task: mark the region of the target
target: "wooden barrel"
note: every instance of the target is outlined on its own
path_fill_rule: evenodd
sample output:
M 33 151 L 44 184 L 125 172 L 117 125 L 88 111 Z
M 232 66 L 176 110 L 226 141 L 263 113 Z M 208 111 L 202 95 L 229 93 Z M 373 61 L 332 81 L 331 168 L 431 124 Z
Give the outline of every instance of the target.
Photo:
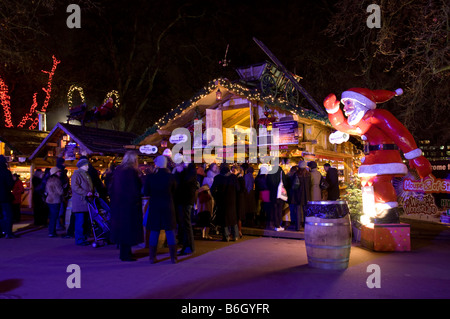
M 336 201 L 308 201 L 305 210 L 305 217 L 311 216 L 318 217 L 326 219 L 333 219 L 340 218 L 344 217 L 349 214 L 349 210 L 346 202 L 342 200 Z
M 315 268 L 340 270 L 348 268 L 352 240 L 350 214 L 346 214 L 342 217 L 338 218 L 323 218 L 309 215 L 305 219 L 305 244 L 307 252 L 308 262 L 310 266 Z M 328 212 L 331 206 L 338 207 L 347 204 L 342 201 L 335 202 L 329 201 L 321 202 L 308 202 L 308 204 L 315 205 L 331 205 L 325 209 Z

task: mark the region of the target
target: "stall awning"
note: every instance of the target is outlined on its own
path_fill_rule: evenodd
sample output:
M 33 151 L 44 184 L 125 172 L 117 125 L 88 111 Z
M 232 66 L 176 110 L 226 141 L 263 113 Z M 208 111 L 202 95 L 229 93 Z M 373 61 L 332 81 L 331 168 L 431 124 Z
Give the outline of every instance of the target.
M 49 147 L 55 147 L 56 143 L 66 134 L 81 147 L 86 151 L 88 155 L 107 155 L 124 154 L 127 150 L 125 145 L 131 145 L 132 141 L 138 136 L 134 133 L 111 130 L 63 123 L 57 123 L 53 129 L 37 148 L 30 157 L 31 160 L 38 157 L 45 157 Z
M 30 156 L 40 144 L 48 135 L 49 133 L 45 131 L 40 131 L 24 129 L 12 128 L 0 128 L 0 141 L 6 144 L 10 149 L 14 151 L 15 155 Z

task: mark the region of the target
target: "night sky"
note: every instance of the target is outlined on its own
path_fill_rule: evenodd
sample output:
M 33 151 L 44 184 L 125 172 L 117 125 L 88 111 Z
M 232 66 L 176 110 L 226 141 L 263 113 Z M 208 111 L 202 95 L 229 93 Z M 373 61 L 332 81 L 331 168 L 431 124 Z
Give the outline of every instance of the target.
M 40 70 L 50 70 L 53 54 L 61 61 L 54 76 L 52 95 L 48 110 L 50 127 L 57 121 L 63 121 L 68 113 L 67 90 L 73 84 L 83 87 L 88 107 L 101 105 L 107 92 L 117 89 L 121 94 L 121 116 L 128 124 L 140 105 L 145 105 L 133 127 L 126 128 L 140 134 L 166 112 L 191 97 L 212 79 L 222 77 L 232 80 L 238 79 L 235 67 L 258 63 L 269 59 L 253 40 L 253 36 L 263 42 L 289 70 L 303 77 L 302 85 L 320 105 L 324 97 L 332 92 L 338 95 L 345 89 L 356 86 L 393 90 L 404 85 L 405 73 L 396 72 L 395 67 L 405 61 L 392 61 L 374 51 L 372 60 L 368 61 L 372 43 L 380 38 L 380 29 L 368 29 L 366 7 L 373 2 L 352 0 L 336 1 L 295 1 L 291 0 L 269 1 L 168 1 L 164 0 L 138 1 L 78 1 L 46 0 L 38 3 L 51 3 L 48 7 L 31 5 L 29 1 L 20 2 L 23 9 L 16 19 L 40 32 L 23 31 L 17 32 L 16 43 L 0 38 L 2 48 L 24 52 L 22 59 L 12 58 L 0 67 L 0 74 L 10 88 L 13 118 L 16 125 L 31 104 L 32 93 L 37 91 L 39 104 L 45 96 L 40 88 L 46 85 L 47 77 Z M 71 13 L 66 12 L 70 3 L 79 4 L 81 11 L 81 28 L 69 29 L 66 23 Z M 406 102 L 386 106 L 397 115 L 404 116 Z M 336 21 L 351 29 L 339 28 L 338 36 L 327 33 Z M 228 67 L 221 66 L 228 45 Z M 342 17 L 348 10 L 349 26 Z M 361 72 L 369 62 L 371 68 L 369 72 Z M 383 17 L 393 9 L 386 5 Z M 401 36 L 400 29 L 393 29 L 394 35 Z M 392 40 L 398 47 L 409 45 Z M 393 17 L 402 21 L 403 17 L 397 13 Z M 81 101 L 74 94 L 74 105 Z M 386 72 L 388 64 L 393 64 L 394 68 Z M 447 71 L 439 81 L 449 78 Z M 423 1 L 417 1 L 418 5 L 429 6 Z M 422 14 L 410 5 L 409 10 Z M 27 61 L 28 69 L 20 68 Z M 303 100 L 302 105 L 309 107 L 308 102 Z M 343 47 L 337 44 L 344 38 Z M 416 22 L 416 30 L 422 25 Z

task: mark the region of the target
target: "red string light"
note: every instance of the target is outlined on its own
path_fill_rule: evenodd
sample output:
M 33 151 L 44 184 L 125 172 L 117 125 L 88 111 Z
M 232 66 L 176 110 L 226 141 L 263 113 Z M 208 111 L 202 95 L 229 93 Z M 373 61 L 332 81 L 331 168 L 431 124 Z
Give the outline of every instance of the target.
M 10 101 L 10 97 L 8 93 L 8 87 L 1 77 L 0 80 L 0 100 L 3 108 L 5 120 L 5 127 L 9 128 L 13 127 L 11 115 Z
M 39 118 L 37 115 L 34 119 L 33 123 L 29 126 L 30 131 L 31 130 L 35 129 L 39 122 Z
M 60 61 L 53 55 L 52 57 L 53 61 L 53 65 L 51 71 L 46 71 L 42 70 L 40 71 L 49 75 L 49 79 L 46 87 L 41 89 L 46 93 L 46 97 L 41 108 L 41 112 L 46 112 L 51 95 L 51 89 L 53 76 Z M 36 111 L 38 105 L 36 99 L 37 93 L 34 93 L 33 98 L 33 103 L 31 107 L 29 112 L 23 117 L 18 127 L 23 127 L 29 119 L 32 122 L 29 127 L 30 130 L 35 129 L 39 122 L 39 118 Z
M 18 125 L 17 127 L 22 128 L 28 120 L 33 120 L 32 117 L 38 105 L 36 100 L 37 92 L 35 92 L 33 96 L 33 103 L 30 109 L 29 113 L 28 113 L 23 117 L 21 121 Z
M 41 70 L 44 74 L 45 73 L 49 74 L 49 78 L 47 86 L 47 88 L 42 88 L 43 91 L 46 92 L 46 97 L 44 101 L 43 105 L 41 109 L 41 112 L 46 112 L 46 111 L 50 97 L 52 81 L 53 76 L 57 67 L 57 65 L 62 61 L 57 60 L 55 56 L 53 55 L 52 57 L 53 61 L 53 65 L 51 71 L 47 71 Z

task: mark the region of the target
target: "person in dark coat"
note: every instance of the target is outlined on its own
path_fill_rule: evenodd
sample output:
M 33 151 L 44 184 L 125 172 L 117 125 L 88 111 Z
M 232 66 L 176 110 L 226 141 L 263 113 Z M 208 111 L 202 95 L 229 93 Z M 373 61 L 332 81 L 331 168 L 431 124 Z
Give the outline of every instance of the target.
M 0 234 L 4 233 L 6 238 L 16 238 L 12 231 L 12 223 L 13 214 L 12 207 L 13 197 L 12 190 L 14 185 L 14 181 L 11 173 L 7 166 L 7 162 L 6 158 L 2 155 L 0 155 L 0 226 L 1 230 Z
M 101 178 L 103 182 L 109 197 L 109 191 L 112 179 L 113 174 L 116 167 L 117 166 L 115 161 L 112 161 L 109 165 L 108 169 L 103 173 L 102 178 Z
M 288 228 L 291 229 L 291 228 L 295 228 L 294 226 L 296 219 L 297 214 L 298 216 L 298 205 L 293 201 L 293 197 L 292 196 L 293 192 L 298 190 L 300 182 L 298 177 L 297 174 L 296 174 L 299 168 L 296 164 L 295 166 L 292 166 L 288 174 L 287 175 L 288 183 L 287 188 L 289 209 L 290 211 L 290 220 L 291 222 Z
M 23 184 L 18 174 L 13 174 L 14 184 L 12 191 L 13 196 L 14 196 L 12 204 L 13 216 L 13 223 L 19 223 L 21 219 L 21 208 L 20 208 L 22 200 L 22 194 L 24 193 L 24 189 Z
M 150 230 L 149 245 L 149 255 L 150 263 L 155 263 L 156 259 L 157 247 L 159 235 L 161 230 L 165 230 L 166 237 L 169 248 L 170 255 L 172 263 L 177 263 L 177 249 L 175 232 L 177 228 L 176 211 L 174 203 L 174 199 L 177 188 L 177 183 L 175 177 L 167 168 L 167 159 L 165 155 L 160 155 L 155 160 L 156 169 L 154 173 L 147 175 L 144 186 L 144 196 L 149 196 L 149 203 L 147 211 L 147 216 L 146 229 Z
M 236 176 L 230 173 L 229 165 L 222 163 L 219 174 L 215 176 L 211 189 L 211 193 L 214 197 L 217 209 L 216 216 L 217 224 L 223 228 L 223 241 L 230 241 L 230 227 L 231 229 L 231 234 L 236 241 L 239 235 L 238 228 L 237 214 L 236 209 L 237 199 L 238 181 Z
M 289 183 L 291 192 L 290 198 L 291 220 L 295 230 L 299 232 L 300 227 L 304 227 L 305 221 L 304 207 L 311 198 L 311 176 L 307 168 L 306 162 L 302 161 L 298 163 L 298 168 L 292 176 Z
M 339 184 L 338 175 L 337 169 L 333 167 L 328 163 L 324 164 L 324 166 L 326 173 L 326 179 L 329 185 L 327 189 L 328 195 L 327 200 L 337 200 L 340 196 Z
M 128 151 L 124 156 L 121 164 L 115 169 L 110 190 L 111 206 L 111 240 L 120 246 L 120 259 L 123 261 L 136 261 L 133 257 L 131 247 L 143 242 L 143 221 L 141 191 L 142 186 L 138 168 L 138 160 L 137 153 L 133 151 Z
M 268 169 L 266 165 L 262 165 L 259 170 L 257 175 L 255 179 L 255 196 L 259 204 L 259 215 L 257 219 L 257 224 L 264 223 L 266 228 L 268 228 L 270 223 L 270 196 L 265 196 L 270 192 L 267 185 L 267 177 Z
M 284 172 L 280 166 L 277 166 L 272 168 L 269 172 L 267 176 L 267 185 L 270 192 L 270 203 L 271 221 L 275 230 L 281 231 L 285 229 L 281 226 L 282 220 L 282 212 L 285 201 L 277 197 L 278 193 L 278 189 L 281 179 L 286 188 L 288 181 Z
M 195 250 L 195 244 L 191 216 L 193 208 L 196 198 L 195 198 L 198 187 L 195 164 L 190 162 L 186 167 L 184 162 L 179 162 L 176 166 L 174 174 L 177 182 L 177 189 L 175 197 L 175 203 L 178 214 L 179 232 L 179 238 L 183 247 L 179 253 L 181 255 L 193 254 Z
M 242 238 L 242 224 L 246 217 L 246 211 L 247 205 L 246 200 L 247 194 L 245 185 L 245 181 L 243 175 L 243 171 L 240 166 L 234 165 L 231 170 L 231 173 L 237 177 L 238 184 L 237 193 L 237 201 L 236 205 L 238 224 L 239 237 Z
M 37 169 L 34 174 L 32 180 L 33 194 L 32 192 L 33 211 L 34 221 L 34 225 L 39 226 L 45 226 L 47 223 L 48 211 L 48 207 L 45 201 L 45 184 L 43 179 L 44 177 L 44 173 L 41 169 Z
M 254 187 L 255 183 L 255 180 L 253 176 L 254 171 L 253 167 L 247 165 L 247 167 L 241 166 L 244 170 L 244 176 L 246 195 L 246 216 L 245 220 L 247 225 L 251 227 L 254 225 L 256 216 L 257 209 L 255 193 Z

